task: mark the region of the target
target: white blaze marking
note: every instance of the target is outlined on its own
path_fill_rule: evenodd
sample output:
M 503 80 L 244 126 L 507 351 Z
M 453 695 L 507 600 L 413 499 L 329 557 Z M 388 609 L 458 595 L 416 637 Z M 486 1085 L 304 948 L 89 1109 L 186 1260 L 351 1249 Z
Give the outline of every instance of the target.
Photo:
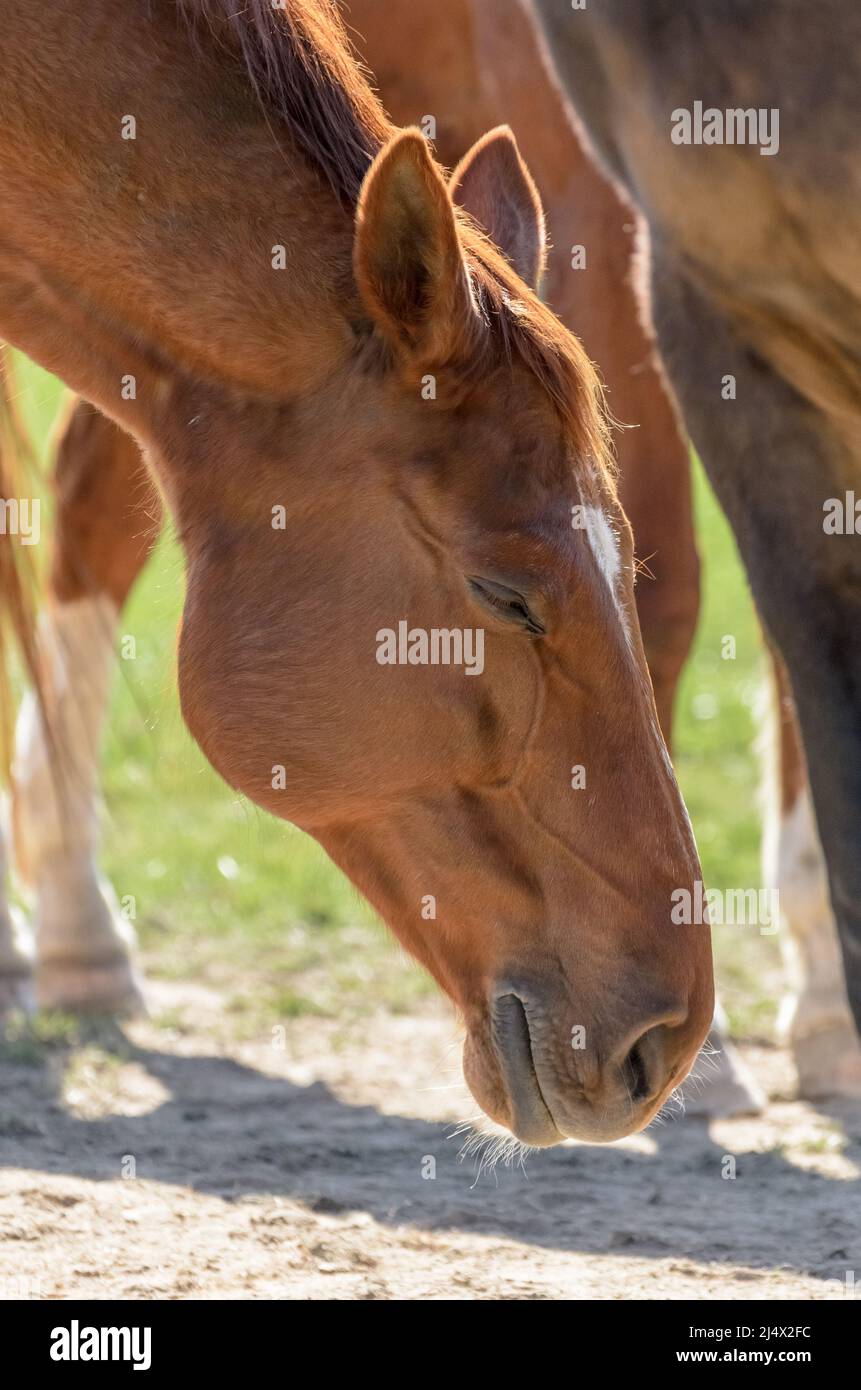
M 630 649 L 630 629 L 627 614 L 620 600 L 618 589 L 618 580 L 621 569 L 621 561 L 618 539 L 604 511 L 599 507 L 592 505 L 583 505 L 582 512 L 585 523 L 584 530 L 597 564 L 611 594 L 625 634 L 626 640 Z

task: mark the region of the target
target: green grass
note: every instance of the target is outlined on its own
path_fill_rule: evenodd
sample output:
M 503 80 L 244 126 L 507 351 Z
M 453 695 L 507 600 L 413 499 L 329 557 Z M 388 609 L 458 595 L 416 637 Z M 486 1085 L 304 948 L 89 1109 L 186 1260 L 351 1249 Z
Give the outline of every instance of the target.
M 683 676 L 678 698 L 675 739 L 677 768 L 699 846 L 706 885 L 720 890 L 760 886 L 760 763 L 754 751 L 768 670 L 756 616 L 731 532 L 698 463 L 695 467 L 695 512 L 703 566 L 703 604 L 693 652 Z M 768 1035 L 774 1020 L 779 982 L 779 955 L 775 936 L 762 936 L 755 926 L 713 928 L 722 1000 L 736 1034 Z M 734 639 L 735 658 L 724 658 L 727 637 Z
M 301 1014 L 356 1015 L 381 1006 L 397 1010 L 417 1010 L 434 988 L 391 942 L 360 897 L 309 837 L 264 815 L 228 789 L 210 769 L 182 725 L 175 692 L 174 647 L 182 594 L 182 562 L 174 540 L 164 537 L 122 616 L 121 633 L 135 636 L 136 659 L 119 662 L 104 758 L 105 821 L 103 865 L 119 896 L 135 897 L 136 923 L 150 974 L 209 982 L 221 989 L 238 1030 L 251 1034 L 276 1021 Z M 759 827 L 753 708 L 762 677 L 762 645 L 733 542 L 701 471 L 696 469 L 696 503 L 704 566 L 704 605 L 694 653 L 679 691 L 676 758 L 710 887 L 758 886 Z M 749 927 L 717 929 L 716 942 L 721 983 L 735 1028 L 744 1033 L 768 1031 L 773 1016 L 775 943 Z M 44 443 L 56 412 L 58 384 L 30 364 L 21 365 L 22 407 L 35 438 Z M 736 660 L 722 660 L 721 641 L 727 633 L 736 639 Z

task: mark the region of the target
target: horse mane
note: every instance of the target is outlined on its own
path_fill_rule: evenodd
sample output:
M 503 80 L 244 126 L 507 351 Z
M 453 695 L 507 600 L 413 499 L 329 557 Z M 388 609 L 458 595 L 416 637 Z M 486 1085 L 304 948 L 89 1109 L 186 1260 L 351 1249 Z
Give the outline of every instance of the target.
M 200 0 L 177 0 L 179 8 L 196 36 L 207 34 L 240 58 L 254 90 L 263 107 L 285 122 L 298 148 L 323 175 L 339 199 L 354 207 L 366 170 L 393 130 L 370 84 L 370 77 L 352 46 L 335 0 Z
M 283 125 L 295 147 L 329 184 L 337 199 L 354 209 L 366 174 L 376 154 L 395 131 L 371 85 L 372 76 L 356 54 L 341 17 L 339 0 L 172 0 L 193 41 L 240 65 L 277 139 L 278 125 Z M 578 339 L 566 329 L 548 307 L 516 275 L 507 260 L 466 213 L 456 207 L 462 241 L 477 300 L 489 331 L 484 336 L 484 349 L 524 363 L 552 399 L 572 439 L 577 459 L 590 461 L 611 487 L 615 471 L 608 415 L 601 380 Z
M 364 176 L 376 154 L 394 131 L 346 32 L 336 0 L 243 0 L 176 0 L 193 33 L 205 32 L 241 59 L 248 79 L 266 113 L 285 125 L 294 144 L 329 183 L 336 196 L 351 208 L 356 205 Z M 468 216 L 458 211 L 461 235 L 478 302 L 490 331 L 485 337 L 488 346 L 508 359 L 520 359 L 537 378 L 554 403 L 571 437 L 579 460 L 591 460 L 608 483 L 614 472 L 607 412 L 601 382 L 583 347 L 539 298 L 520 281 L 506 259 Z
M 394 131 L 370 83 L 370 77 L 351 45 L 336 0 L 245 0 L 241 7 L 237 0 L 176 0 L 193 33 L 205 32 L 241 59 L 248 79 L 266 113 L 284 123 L 294 144 L 328 182 L 337 198 L 355 208 L 364 178 L 373 158 Z M 572 437 L 578 458 L 591 460 L 607 481 L 613 473 L 609 425 L 601 382 L 584 349 L 540 299 L 520 281 L 506 259 L 467 215 L 458 210 L 461 235 L 480 308 L 491 332 L 484 337 L 509 360 L 518 357 L 537 378 L 551 398 Z

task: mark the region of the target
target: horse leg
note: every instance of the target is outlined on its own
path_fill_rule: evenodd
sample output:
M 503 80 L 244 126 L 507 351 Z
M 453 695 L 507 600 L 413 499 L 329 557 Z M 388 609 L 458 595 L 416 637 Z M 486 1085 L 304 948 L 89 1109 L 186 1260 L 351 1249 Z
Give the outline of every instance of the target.
M 827 535 L 823 525 L 823 499 L 839 496 L 858 469 L 848 440 L 841 438 L 840 421 L 803 398 L 765 358 L 747 347 L 704 291 L 694 285 L 669 249 L 654 264 L 656 315 L 660 342 L 688 421 L 722 505 L 734 529 L 763 621 L 787 665 L 801 727 L 817 820 L 827 854 L 831 898 L 840 936 L 848 997 L 856 1022 L 861 1022 L 861 859 L 858 854 L 857 829 L 861 799 L 861 742 L 857 702 L 861 671 L 857 641 L 861 564 L 853 538 Z M 703 383 L 720 382 L 728 374 L 737 382 L 737 398 L 728 404 L 717 389 L 704 389 Z
M 689 1115 L 716 1118 L 758 1114 L 766 1107 L 767 1097 L 729 1037 L 726 1014 L 716 998 L 714 1017 L 703 1055 L 682 1087 L 682 1097 L 685 1113 Z
M 8 900 L 6 890 L 7 872 L 5 839 L 0 834 L 0 1022 L 9 1012 L 20 1009 L 30 1013 L 34 1003 L 32 976 L 33 966 L 33 952 L 32 937 L 22 916 Z
M 778 889 L 781 915 L 781 947 L 791 989 L 780 1007 L 779 1031 L 792 1045 L 798 1073 L 800 1095 L 814 1099 L 845 1095 L 861 1096 L 861 1049 L 848 1004 L 841 953 L 830 903 L 826 870 L 816 826 L 795 708 L 784 663 L 772 650 L 774 707 L 770 732 L 771 755 L 763 852 L 765 882 Z
M 39 643 L 47 705 L 45 722 L 34 695 L 28 695 L 19 717 L 13 783 L 13 825 L 16 865 L 35 893 L 36 995 L 40 1007 L 95 1012 L 127 1012 L 142 1005 L 131 957 L 133 928 L 120 912 L 111 888 L 97 871 L 99 749 L 114 659 L 114 645 L 118 613 L 159 532 L 160 512 L 136 443 L 90 406 L 78 401 L 69 412 L 59 445 L 56 464 L 57 517 L 48 602 L 40 624 Z

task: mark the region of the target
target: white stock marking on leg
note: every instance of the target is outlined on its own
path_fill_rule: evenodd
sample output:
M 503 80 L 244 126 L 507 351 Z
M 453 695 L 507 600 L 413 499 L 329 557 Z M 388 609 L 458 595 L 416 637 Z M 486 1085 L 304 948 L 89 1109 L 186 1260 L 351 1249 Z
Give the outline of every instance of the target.
M 19 717 L 13 773 L 15 858 L 36 893 L 35 925 L 41 996 L 45 968 L 54 963 L 54 986 L 70 989 L 69 997 L 86 1004 L 88 991 L 104 989 L 104 969 L 113 967 L 120 990 L 133 978 L 122 963 L 134 941 L 132 924 L 120 917 L 111 888 L 99 875 L 95 860 L 98 835 L 98 779 L 100 744 L 114 661 L 116 606 L 103 595 L 56 606 L 42 617 L 39 637 L 51 731 L 50 741 L 36 699 L 29 695 Z
M 805 785 L 790 811 L 782 815 L 774 808 L 779 821 L 770 833 L 766 871 L 779 893 L 781 913 L 786 929 L 781 935 L 782 949 L 794 996 L 783 1002 L 782 1025 L 797 1039 L 834 1026 L 851 1025 L 840 948 L 830 904 L 825 867 L 809 791 Z
M 762 867 L 764 885 L 778 890 L 780 910 L 780 947 L 790 984 L 790 993 L 782 1001 L 779 1018 L 779 1033 L 796 1039 L 835 1027 L 846 1027 L 850 1037 L 854 1033 L 846 993 L 842 959 L 831 907 L 826 874 L 809 788 L 805 781 L 789 812 L 782 811 L 783 793 L 780 727 L 773 676 L 760 704 L 760 748 L 763 770 L 762 797 L 763 816 Z
M 48 862 L 56 858 L 90 860 L 96 845 L 98 820 L 96 795 L 101 737 L 114 662 L 115 604 L 103 596 L 56 605 L 40 621 L 39 638 L 56 764 L 52 763 L 52 748 L 35 695 L 27 695 L 18 720 L 13 777 L 15 791 L 14 822 L 16 859 L 25 877 L 36 883 Z
M 831 907 L 825 867 L 809 788 L 805 782 L 788 812 L 781 811 L 784 798 L 775 703 L 772 698 L 762 729 L 766 755 L 763 860 L 765 882 L 779 889 L 781 926 L 780 943 L 791 989 L 782 1001 L 778 1023 L 778 1033 L 792 1044 L 802 1095 L 814 1098 L 861 1095 L 861 1048 L 848 1003 L 842 957 Z

